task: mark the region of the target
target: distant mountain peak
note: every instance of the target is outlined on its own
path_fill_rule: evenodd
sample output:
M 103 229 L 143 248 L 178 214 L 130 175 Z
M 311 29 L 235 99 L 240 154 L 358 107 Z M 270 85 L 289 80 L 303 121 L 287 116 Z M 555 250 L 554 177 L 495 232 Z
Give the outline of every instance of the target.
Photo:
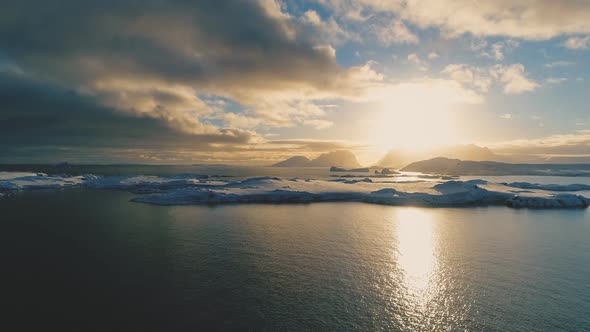
M 295 156 L 280 162 L 273 165 L 275 167 L 331 167 L 333 166 L 347 168 L 357 168 L 361 167 L 355 155 L 351 151 L 345 150 L 338 150 L 322 154 L 316 158 L 311 160 L 303 156 Z
M 273 165 L 271 166 L 276 167 L 306 167 L 309 163 L 311 160 L 304 156 L 294 156 Z
M 497 161 L 501 158 L 488 148 L 479 146 L 474 144 L 470 144 L 466 145 L 461 145 L 442 147 L 423 152 L 405 152 L 393 150 L 389 151 L 376 165 L 384 167 L 401 166 L 406 165 L 413 162 L 440 157 L 451 159 L 455 159 L 477 161 Z

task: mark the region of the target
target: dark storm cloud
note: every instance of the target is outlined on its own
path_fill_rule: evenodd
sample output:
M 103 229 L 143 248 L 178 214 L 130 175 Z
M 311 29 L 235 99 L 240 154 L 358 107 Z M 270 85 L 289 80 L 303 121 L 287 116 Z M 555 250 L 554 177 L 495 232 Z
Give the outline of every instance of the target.
M 213 0 L 137 1 L 133 0 L 97 1 L 64 0 L 56 2 L 24 0 L 16 2 L 4 0 L 0 14 L 0 43 L 3 54 L 25 69 L 39 75 L 74 83 L 84 83 L 98 79 L 153 79 L 158 81 L 179 82 L 207 86 L 243 84 L 267 86 L 282 81 L 302 81 L 325 85 L 330 79 L 325 76 L 340 71 L 326 50 L 315 47 L 312 34 L 301 32 L 268 1 L 240 0 L 225 1 Z
M 334 75 L 347 75 L 336 63 L 330 48 L 318 47 L 312 30 L 299 28 L 294 20 L 283 13 L 273 0 L 197 0 L 73 0 L 49 1 L 28 0 L 14 1 L 0 0 L 0 134 L 1 158 L 5 163 L 20 148 L 51 151 L 65 146 L 84 153 L 82 148 L 131 147 L 155 150 L 173 147 L 202 151 L 239 149 L 236 145 L 251 143 L 254 134 L 247 131 L 221 128 L 207 120 L 213 110 L 198 98 L 199 93 L 225 96 L 251 107 L 254 100 L 275 92 L 282 95 L 303 87 L 322 90 L 336 89 L 344 83 Z
M 214 135 L 191 135 L 174 130 L 158 119 L 147 117 L 142 117 L 116 111 L 98 104 L 94 98 L 85 96 L 73 90 L 69 90 L 58 86 L 35 81 L 21 74 L 15 73 L 0 72 L 0 100 L 3 108 L 0 114 L 0 158 L 10 158 L 10 151 L 31 149 L 44 145 L 50 154 L 51 146 L 58 150 L 64 147 L 121 148 L 129 147 L 158 149 L 171 147 L 209 149 L 209 144 L 245 144 L 251 139 L 251 133 L 235 130 L 223 130 Z
M 311 151 L 322 152 L 352 147 L 342 142 L 313 140 L 286 140 L 264 141 L 250 132 L 232 129 L 221 129 L 218 134 L 198 135 L 179 132 L 158 119 L 125 113 L 100 105 L 96 99 L 57 85 L 38 81 L 20 73 L 0 71 L 0 99 L 3 108 L 0 114 L 0 163 L 53 162 L 63 160 L 91 163 L 132 162 L 148 162 L 188 163 L 194 160 L 207 160 L 223 162 L 237 162 L 241 160 L 254 160 L 271 164 L 275 159 L 286 158 L 293 154 L 307 153 Z

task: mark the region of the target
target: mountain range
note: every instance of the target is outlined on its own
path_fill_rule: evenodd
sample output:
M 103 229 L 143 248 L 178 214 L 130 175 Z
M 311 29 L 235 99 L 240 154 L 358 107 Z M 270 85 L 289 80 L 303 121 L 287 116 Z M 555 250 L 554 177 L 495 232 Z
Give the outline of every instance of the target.
M 430 161 L 429 165 L 436 168 L 451 165 L 457 161 L 466 162 L 489 162 L 489 167 L 493 167 L 496 163 L 507 163 L 515 165 L 530 165 L 549 164 L 553 165 L 564 164 L 586 164 L 590 163 L 590 158 L 570 158 L 558 157 L 550 158 L 531 155 L 527 156 L 517 156 L 496 154 L 488 148 L 470 144 L 472 145 L 461 145 L 432 149 L 428 151 L 411 151 L 391 150 L 376 163 L 373 166 L 384 168 L 394 168 L 396 169 L 404 167 L 407 171 L 410 166 L 415 169 L 417 163 L 421 161 Z M 334 166 L 344 168 L 358 168 L 362 167 L 353 153 L 347 150 L 340 150 L 322 154 L 314 159 L 310 159 L 304 156 L 295 156 L 274 164 L 275 167 L 330 167 Z
M 310 159 L 304 156 L 294 156 L 271 166 L 275 167 L 331 167 L 333 166 L 347 168 L 357 168 L 361 167 L 356 157 L 352 152 L 345 150 L 339 150 L 322 154 L 314 159 Z
M 382 159 L 377 162 L 377 166 L 386 167 L 402 167 L 414 162 L 421 160 L 425 160 L 438 157 L 444 157 L 464 160 L 481 161 L 500 161 L 501 157 L 492 152 L 489 148 L 470 144 L 472 145 L 462 145 L 433 149 L 428 151 L 412 152 L 405 152 L 394 150 L 392 150 L 385 155 Z

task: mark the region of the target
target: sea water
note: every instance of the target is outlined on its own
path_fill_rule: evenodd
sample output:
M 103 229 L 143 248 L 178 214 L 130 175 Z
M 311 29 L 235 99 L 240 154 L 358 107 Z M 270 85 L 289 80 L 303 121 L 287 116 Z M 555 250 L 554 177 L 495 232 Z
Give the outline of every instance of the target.
M 415 331 L 434 330 L 539 331 L 590 331 L 590 212 L 586 210 L 517 210 L 504 207 L 472 208 L 424 208 L 383 206 L 358 203 L 330 203 L 290 205 L 154 206 L 129 202 L 135 196 L 125 191 L 74 189 L 17 192 L 0 199 L 0 240 L 3 258 L 2 281 L 5 324 L 26 329 L 97 331 L 114 330 L 224 330 Z

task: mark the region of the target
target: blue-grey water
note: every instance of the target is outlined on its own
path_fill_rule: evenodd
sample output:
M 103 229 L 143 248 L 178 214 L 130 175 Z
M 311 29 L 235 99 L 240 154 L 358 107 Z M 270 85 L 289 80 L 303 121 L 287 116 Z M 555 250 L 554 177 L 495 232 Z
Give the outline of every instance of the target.
M 56 191 L 35 191 L 15 193 L 0 199 L 0 238 L 2 257 L 2 294 L 4 325 L 19 327 L 13 330 L 110 331 L 193 331 L 200 330 L 437 331 L 441 330 L 528 331 L 590 331 L 590 212 L 583 210 L 516 210 L 503 207 L 457 209 L 397 207 L 352 203 L 329 203 L 302 205 L 252 205 L 163 207 L 128 202 L 134 195 L 127 192 L 75 189 Z

